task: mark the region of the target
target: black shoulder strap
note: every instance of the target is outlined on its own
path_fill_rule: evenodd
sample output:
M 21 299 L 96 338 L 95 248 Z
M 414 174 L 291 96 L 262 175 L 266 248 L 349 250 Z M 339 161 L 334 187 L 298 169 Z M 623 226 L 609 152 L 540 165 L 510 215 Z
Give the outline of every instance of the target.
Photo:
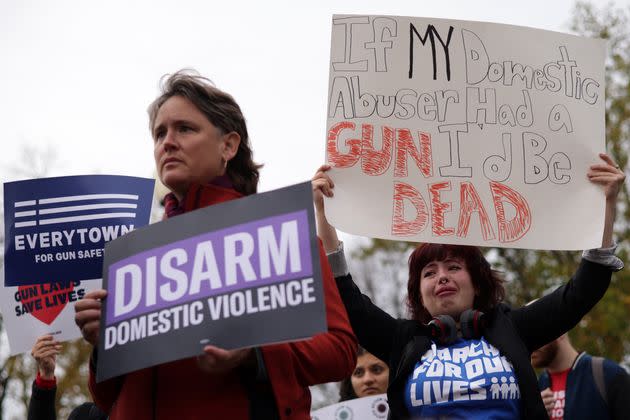
M 601 357 L 593 356 L 591 359 L 592 372 L 595 383 L 600 395 L 608 406 L 606 387 L 603 370 L 603 363 L 604 359 Z

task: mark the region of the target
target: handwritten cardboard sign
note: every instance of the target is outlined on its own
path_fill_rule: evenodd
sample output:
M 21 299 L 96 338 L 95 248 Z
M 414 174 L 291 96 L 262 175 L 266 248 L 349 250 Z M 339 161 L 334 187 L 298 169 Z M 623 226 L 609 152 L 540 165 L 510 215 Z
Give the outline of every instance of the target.
M 388 239 L 506 247 L 558 249 L 580 249 L 600 246 L 604 215 L 603 192 L 586 180 L 587 166 L 598 161 L 597 153 L 604 151 L 604 42 L 560 33 L 500 24 L 413 17 L 337 15 L 333 16 L 326 151 L 335 185 L 335 198 L 326 201 L 327 216 L 338 229 L 357 234 Z
M 97 372 L 98 381 L 150 366 L 201 354 L 204 346 L 209 343 L 227 349 L 232 349 L 307 338 L 327 329 L 325 314 L 318 247 L 314 224 L 311 188 L 309 182 L 200 209 L 136 231 L 107 245 L 105 251 L 104 286 L 108 291 L 102 315 Z

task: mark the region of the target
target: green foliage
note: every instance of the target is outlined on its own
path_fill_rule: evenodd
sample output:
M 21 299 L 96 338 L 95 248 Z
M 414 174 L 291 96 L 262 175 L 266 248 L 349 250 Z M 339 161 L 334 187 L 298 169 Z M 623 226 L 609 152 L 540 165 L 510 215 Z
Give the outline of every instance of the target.
M 572 30 L 581 35 L 607 39 L 609 54 L 606 67 L 606 125 L 607 149 L 620 166 L 627 169 L 630 141 L 630 9 L 619 9 L 610 4 L 599 11 L 587 2 L 577 2 L 573 13 Z M 627 321 L 630 310 L 630 274 L 627 270 L 614 274 L 611 285 L 605 297 L 571 334 L 575 347 L 619 361 L 630 354 L 630 325 Z M 628 259 L 630 232 L 630 200 L 627 187 L 620 194 L 615 235 L 620 245 L 619 256 L 627 263 Z

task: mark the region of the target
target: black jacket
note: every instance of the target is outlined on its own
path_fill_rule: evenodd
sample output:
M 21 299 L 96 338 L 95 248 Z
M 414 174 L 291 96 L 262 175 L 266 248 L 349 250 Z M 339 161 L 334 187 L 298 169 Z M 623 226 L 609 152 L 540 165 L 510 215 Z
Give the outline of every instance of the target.
M 530 363 L 531 352 L 553 340 L 575 326 L 588 311 L 601 299 L 608 287 L 612 273 L 609 268 L 583 259 L 575 275 L 568 283 L 546 296 L 527 306 L 514 310 L 504 304 L 500 304 L 485 316 L 487 325 L 483 334 L 486 340 L 498 349 L 513 365 L 521 394 L 520 407 L 522 419 L 547 419 L 548 416 L 539 393 L 536 375 Z M 368 296 L 362 295 L 350 275 L 335 278 L 352 325 L 361 345 L 377 357 L 387 362 L 390 368 L 389 386 L 387 391 L 391 419 L 408 419 L 409 415 L 404 402 L 404 390 L 405 384 L 415 365 L 431 345 L 428 329 L 414 320 L 395 319 L 372 303 Z
M 32 392 L 28 407 L 28 412 L 27 416 L 28 420 L 56 420 L 56 409 L 55 407 L 56 387 L 49 389 L 39 388 L 33 380 L 32 388 Z
M 33 380 L 31 398 L 29 402 L 27 420 L 56 420 L 56 413 L 55 400 L 57 387 L 49 389 L 40 388 Z M 107 419 L 107 415 L 100 410 L 93 402 L 87 402 L 75 407 L 69 415 L 68 420 L 103 420 Z

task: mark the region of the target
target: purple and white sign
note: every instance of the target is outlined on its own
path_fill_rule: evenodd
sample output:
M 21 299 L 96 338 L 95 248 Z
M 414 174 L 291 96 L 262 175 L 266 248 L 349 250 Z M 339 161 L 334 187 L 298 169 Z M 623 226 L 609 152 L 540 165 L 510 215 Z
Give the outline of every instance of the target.
M 317 240 L 315 233 L 310 182 L 213 206 L 179 216 L 135 232 L 108 245 L 105 251 L 105 287 L 108 291 L 102 319 L 97 375 L 99 381 L 137 369 L 201 354 L 204 345 L 209 344 L 231 349 L 306 338 L 326 330 L 326 323 Z
M 268 218 L 193 237 L 135 255 L 112 265 L 108 270 L 110 280 L 114 280 L 110 287 L 113 298 L 107 301 L 107 325 L 152 311 L 210 296 L 220 295 L 245 288 L 311 276 L 312 268 L 308 242 L 300 242 L 300 238 L 308 238 L 308 226 L 306 210 Z

